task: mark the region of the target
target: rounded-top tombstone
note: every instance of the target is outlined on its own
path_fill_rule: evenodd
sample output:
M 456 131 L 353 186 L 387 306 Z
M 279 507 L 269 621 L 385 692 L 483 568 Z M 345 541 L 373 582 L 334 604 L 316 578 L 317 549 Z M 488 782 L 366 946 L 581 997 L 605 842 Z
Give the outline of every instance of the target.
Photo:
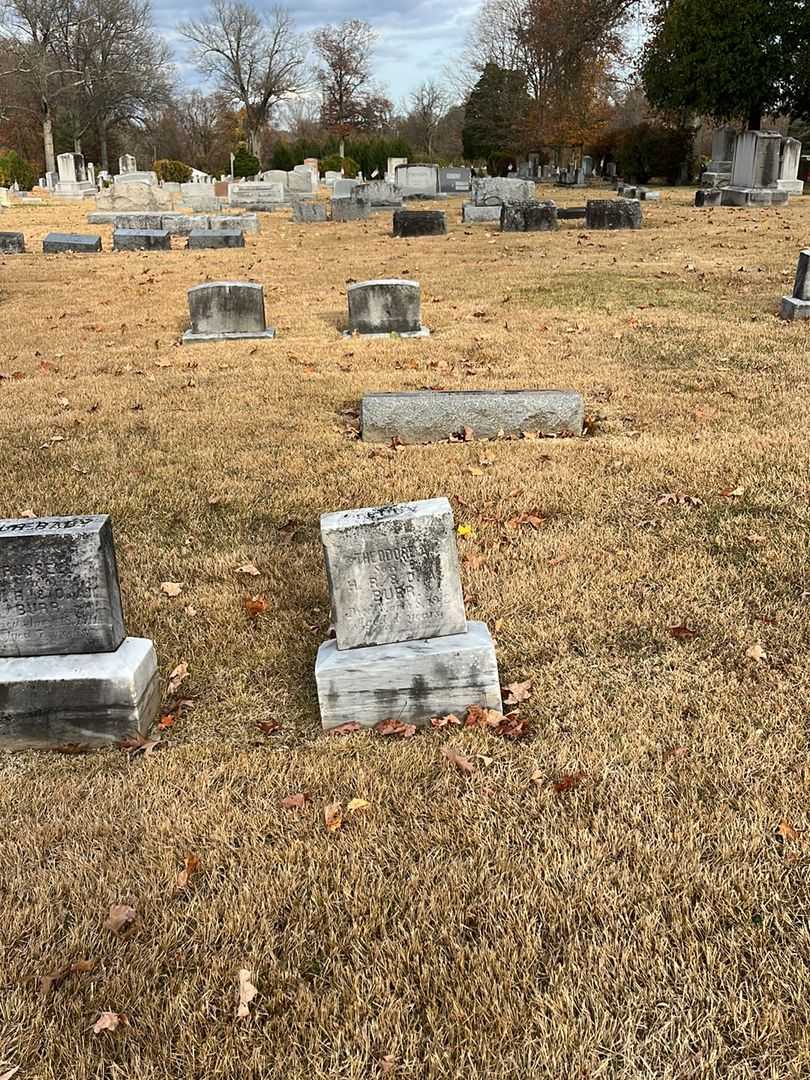
M 379 279 L 349 285 L 347 292 L 348 304 L 348 335 L 356 333 L 369 336 L 388 336 L 394 334 L 404 337 L 428 336 L 429 330 L 421 325 L 421 290 L 418 282 L 399 279 Z
M 274 337 L 275 329 L 266 327 L 263 286 L 257 283 L 225 281 L 200 284 L 188 290 L 188 298 L 191 327 L 183 336 L 183 343 L 190 343 L 217 340 L 268 338 Z

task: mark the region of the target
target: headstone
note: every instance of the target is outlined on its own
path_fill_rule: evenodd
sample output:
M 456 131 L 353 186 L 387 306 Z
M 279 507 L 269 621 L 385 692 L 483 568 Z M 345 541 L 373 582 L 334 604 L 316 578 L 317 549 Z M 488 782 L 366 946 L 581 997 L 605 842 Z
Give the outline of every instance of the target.
M 727 186 L 731 180 L 735 144 L 738 132 L 732 127 L 726 126 L 715 130 L 712 137 L 712 158 L 701 177 L 701 186 L 708 189 L 719 188 Z
M 499 435 L 579 436 L 583 433 L 584 405 L 581 394 L 572 390 L 463 390 L 459 391 L 427 391 L 366 394 L 363 398 L 361 409 L 361 431 L 363 441 L 408 444 L 428 443 L 446 440 L 468 429 L 478 438 L 493 438 Z
M 220 209 L 220 198 L 216 193 L 216 185 L 212 183 L 200 182 L 189 182 L 180 184 L 181 205 L 186 206 L 196 211 L 216 211 Z M 163 184 L 165 190 L 167 185 Z
M 135 157 L 130 154 L 125 154 L 120 157 L 118 162 L 119 168 L 119 174 L 124 174 L 137 172 L 137 162 Z
M 735 146 L 730 185 L 723 190 L 722 205 L 769 205 L 774 202 L 774 191 L 778 202 L 787 201 L 790 192 L 781 193 L 778 187 L 782 137 L 776 132 L 748 131 L 737 136 Z
M 323 203 L 314 203 L 296 202 L 293 208 L 293 222 L 297 224 L 320 223 L 327 221 L 326 205 Z
M 245 182 L 231 184 L 229 190 L 229 202 L 231 206 L 253 211 L 271 211 L 285 204 L 286 197 L 286 189 L 283 185 L 275 183 Z
M 95 167 L 93 163 L 88 163 L 86 167 L 87 180 L 95 186 L 96 186 L 96 176 Z
M 245 244 L 244 234 L 241 230 L 208 229 L 204 230 L 194 230 L 188 235 L 187 248 L 191 250 L 231 248 L 243 248 Z
M 157 664 L 152 641 L 126 637 L 110 520 L 105 514 L 71 518 L 59 517 L 0 521 L 0 745 L 4 748 L 87 746 L 111 743 L 146 732 L 157 716 L 160 698 Z
M 48 254 L 65 252 L 88 253 L 96 253 L 102 250 L 101 236 L 93 234 L 72 234 L 53 232 L 47 235 L 43 241 L 43 253 Z
M 97 194 L 95 186 L 87 180 L 84 158 L 81 154 L 67 153 L 58 155 L 57 162 L 59 178 L 53 193 L 61 198 L 80 199 Z
M 393 237 L 413 237 L 447 235 L 447 225 L 446 214 L 442 211 L 426 211 L 396 210 L 393 215 Z
M 215 214 L 207 215 L 207 227 L 213 230 L 220 229 L 230 230 L 237 228 L 245 234 L 257 235 L 260 231 L 259 219 L 256 213 L 242 213 L 240 214 Z
M 125 173 L 121 173 L 113 177 L 113 184 L 117 187 L 119 186 L 128 187 L 133 184 L 144 184 L 152 186 L 157 186 L 159 182 L 156 172 L 146 170 L 140 171 L 133 171 Z
M 779 174 L 777 186 L 780 190 L 795 195 L 802 195 L 804 191 L 804 182 L 798 178 L 798 174 L 801 157 L 802 145 L 800 141 L 791 138 L 787 138 L 782 141 Z
M 472 185 L 472 170 L 467 167 L 448 167 L 439 169 L 439 192 L 447 194 L 454 194 L 470 192 Z
M 113 229 L 113 250 L 122 251 L 163 250 L 171 250 L 171 238 L 168 230 L 160 229 Z
M 336 637 L 320 647 L 316 664 L 316 680 L 323 728 L 328 729 L 353 720 L 368 728 L 390 718 L 409 724 L 428 724 L 432 717 L 462 712 L 472 704 L 500 710 L 501 703 L 497 663 L 491 638 L 484 623 L 467 623 L 459 575 L 452 510 L 446 498 L 322 515 L 321 529 Z
M 407 164 L 397 166 L 395 173 L 395 183 L 406 198 L 415 196 L 433 198 L 439 193 L 439 170 L 437 165 L 431 164 Z
M 497 205 L 528 202 L 535 200 L 536 188 L 534 181 L 515 178 L 491 177 L 474 178 L 472 182 L 473 200 L 476 206 Z
M 295 167 L 292 171 L 287 174 L 287 188 L 290 193 L 313 194 L 317 193 L 318 187 L 318 179 L 313 173 L 309 166 L 303 165 Z
M 386 337 L 393 334 L 403 337 L 421 337 L 429 335 L 429 330 L 421 325 L 421 290 L 418 282 L 398 279 L 378 279 L 350 285 L 347 290 L 348 308 L 348 336 L 355 333 L 366 336 Z
M 115 183 L 99 192 L 96 198 L 96 209 L 102 211 L 129 212 L 152 211 L 172 211 L 176 197 L 169 191 L 159 185 L 131 178 L 135 174 L 130 174 L 124 183 Z
M 582 157 L 582 164 L 581 166 L 584 180 L 586 180 L 592 177 L 594 170 L 594 164 L 593 159 L 589 154 Z
M 572 220 L 585 219 L 587 214 L 586 206 L 580 207 L 557 207 L 557 220 Z
M 694 205 L 699 208 L 719 206 L 722 204 L 722 190 L 719 188 L 715 189 L 699 189 L 695 194 Z
M 504 204 L 501 208 L 501 230 L 505 232 L 512 231 L 550 231 L 557 228 L 557 205 L 552 201 L 538 201 L 534 200 L 530 202 Z
M 385 180 L 392 184 L 396 183 L 396 172 L 397 168 L 408 164 L 408 159 L 400 157 L 389 157 L 387 160 L 387 165 L 385 175 Z
M 286 170 L 268 170 L 261 174 L 260 178 L 261 182 L 281 184 L 283 188 L 287 189 L 288 178 L 288 174 Z
M 475 203 L 463 203 L 462 212 L 462 221 L 464 224 L 487 223 L 491 224 L 496 223 L 500 224 L 502 204 L 498 204 L 487 206 L 477 206 Z
M 317 181 L 320 176 L 320 163 L 318 158 L 309 157 L 304 159 L 303 165 L 309 167 Z
M 21 254 L 25 252 L 24 239 L 24 234 L 19 232 L 0 232 L 0 254 Z
M 185 344 L 199 342 L 263 338 L 269 339 L 275 337 L 275 330 L 266 326 L 263 286 L 255 283 L 227 281 L 200 284 L 187 291 L 191 324 L 191 328 L 184 333 L 182 340 Z
M 605 168 L 605 175 L 608 179 L 613 180 L 616 178 L 617 166 L 615 162 L 611 161 L 606 163 Z
M 661 201 L 661 192 L 657 190 L 652 190 L 645 188 L 638 188 L 638 198 L 642 201 Z
M 370 215 L 370 205 L 366 202 L 358 202 L 351 198 L 343 197 L 332 199 L 330 208 L 332 220 L 338 222 L 361 220 L 367 220 Z
M 586 228 L 596 230 L 640 229 L 642 222 L 642 213 L 640 201 L 634 199 L 619 198 L 602 200 L 588 200 L 586 207 Z
M 810 250 L 803 250 L 800 254 L 797 267 L 797 271 L 792 295 L 783 297 L 780 309 L 780 316 L 786 320 L 799 320 L 810 319 Z
M 356 184 L 351 194 L 355 200 L 368 203 L 372 210 L 388 209 L 401 207 L 403 202 L 403 194 L 395 185 L 383 180 L 372 180 L 368 182 Z
M 334 199 L 351 197 L 358 184 L 358 180 L 340 178 L 335 181 L 332 191 L 332 196 Z

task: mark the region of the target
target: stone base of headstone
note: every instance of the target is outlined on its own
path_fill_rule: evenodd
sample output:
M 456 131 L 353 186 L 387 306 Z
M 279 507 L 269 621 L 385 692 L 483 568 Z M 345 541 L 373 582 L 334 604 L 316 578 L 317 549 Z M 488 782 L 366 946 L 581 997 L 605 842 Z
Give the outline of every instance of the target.
M 300 224 L 321 223 L 327 221 L 326 205 L 322 203 L 309 202 L 298 200 L 293 207 L 293 223 Z
M 447 223 L 445 211 L 426 211 L 396 210 L 393 215 L 393 236 L 402 238 L 443 235 L 447 235 Z
M 361 407 L 361 438 L 367 442 L 390 442 L 395 439 L 402 444 L 428 443 L 447 439 L 468 428 L 476 438 L 493 438 L 499 435 L 517 436 L 523 433 L 551 436 L 582 435 L 584 420 L 584 403 L 581 394 L 573 390 L 469 390 L 456 391 L 423 391 L 368 394 L 363 397 Z
M 245 244 L 244 234 L 238 229 L 229 230 L 221 229 L 194 230 L 188 235 L 187 248 L 191 250 L 232 248 L 243 248 Z
M 80 253 L 96 253 L 102 250 L 101 237 L 97 235 L 79 234 L 50 233 L 43 239 L 43 253 L 47 254 L 67 252 Z
M 727 186 L 731 180 L 731 170 L 727 172 L 712 171 L 708 170 L 703 173 L 700 179 L 701 186 L 707 189 L 721 188 Z
M 74 200 L 79 200 L 90 197 L 95 197 L 98 193 L 95 185 L 89 181 L 60 181 L 56 185 L 53 193 L 55 197 Z
M 481 223 L 494 224 L 500 223 L 501 213 L 501 204 L 481 206 L 469 202 L 463 204 L 462 211 L 462 223 L 467 224 Z
M 119 742 L 128 737 L 145 733 L 157 717 L 161 695 L 155 651 L 151 640 L 127 637 L 115 652 L 52 655 L 0 659 L 0 700 L 2 704 L 2 723 L 0 727 L 0 747 L 13 749 L 58 747 L 69 745 L 95 746 Z
M 468 621 L 466 633 L 421 640 L 338 650 L 334 641 L 325 642 L 319 649 L 315 671 L 322 725 L 327 730 L 352 721 L 369 728 L 391 717 L 409 724 L 427 725 L 432 717 L 463 713 L 471 704 L 499 710 L 502 706 L 499 677 L 494 645 L 485 623 Z
M 789 193 L 775 188 L 746 188 L 729 186 L 722 189 L 722 205 L 738 207 L 755 206 L 786 205 L 789 199 Z
M 422 326 L 418 330 L 406 331 L 370 332 L 354 331 L 346 329 L 342 333 L 343 338 L 349 338 L 357 336 L 365 338 L 375 339 L 390 338 L 422 338 L 429 337 L 431 333 L 429 328 Z
M 113 234 L 113 251 L 171 250 L 171 238 L 168 230 L 158 229 L 114 229 Z
M 553 231 L 557 226 L 557 207 L 553 201 L 535 201 L 530 202 L 505 204 L 501 209 L 500 225 L 503 232 Z
M 622 198 L 617 199 L 595 200 L 588 201 L 586 208 L 586 228 L 597 230 L 641 229 L 642 213 L 640 201 L 636 199 Z
M 369 218 L 371 209 L 369 204 L 365 202 L 359 202 L 349 197 L 336 197 L 331 200 L 331 220 L 335 222 L 345 222 L 359 220 L 365 220 Z
M 790 195 L 795 195 L 800 196 L 804 194 L 804 182 L 801 180 L 783 180 L 781 179 L 777 181 L 777 186 L 779 191 L 786 192 Z
M 191 330 L 185 331 L 182 337 L 182 344 L 188 344 L 217 341 L 232 341 L 258 339 L 274 339 L 276 332 L 274 328 L 269 327 L 262 331 L 233 331 L 217 333 L 197 333 Z
M 792 321 L 810 319 L 810 300 L 804 300 L 791 296 L 783 296 L 780 307 L 780 317 L 785 320 Z
M 722 205 L 722 189 L 700 189 L 695 192 L 694 205 L 700 208 L 718 206 Z
M 0 232 L 0 254 L 20 254 L 25 252 L 24 239 L 24 234 L 17 232 Z

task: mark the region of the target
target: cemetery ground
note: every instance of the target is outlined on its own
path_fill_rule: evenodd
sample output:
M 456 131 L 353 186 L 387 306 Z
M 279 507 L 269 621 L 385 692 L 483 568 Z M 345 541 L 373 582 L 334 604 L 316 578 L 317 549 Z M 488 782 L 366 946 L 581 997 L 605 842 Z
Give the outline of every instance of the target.
M 352 224 L 291 225 L 288 212 L 262 216 L 262 232 L 237 251 L 110 253 L 110 229 L 85 226 L 86 207 L 47 204 L 7 210 L 2 227 L 23 230 L 31 253 L 0 260 L 1 515 L 111 513 L 129 632 L 155 639 L 167 693 L 161 742 L 142 751 L 0 754 L 0 1074 L 19 1065 L 19 1080 L 211 1078 L 520 1077 L 800 1078 L 810 1070 L 807 1023 L 809 792 L 807 741 L 810 486 L 808 328 L 775 317 L 810 234 L 810 199 L 776 210 L 697 209 L 684 188 L 645 208 L 642 232 L 588 233 L 574 220 L 554 234 L 501 234 L 459 224 L 460 201 L 449 201 L 450 236 L 394 241 L 390 213 Z M 321 512 L 443 495 L 454 505 L 468 618 L 484 619 L 495 634 L 503 684 L 519 684 L 520 739 L 451 725 L 407 738 L 321 734 L 313 678 L 314 656 L 330 625 L 318 523 Z M 585 393 L 590 432 L 584 439 L 463 441 L 402 449 L 356 441 L 353 413 L 364 390 L 573 387 Z M 210 278 L 261 281 L 276 341 L 181 346 L 188 288 Z M 343 339 L 346 282 L 387 276 L 419 279 L 428 340 Z M 51 230 L 102 232 L 104 254 L 43 257 L 40 240 Z M 117 934 L 104 926 L 112 905 L 130 905 L 136 917 Z M 239 969 L 258 992 L 237 1018 Z M 342 825 L 327 829 L 324 809 L 341 804 Z M 91 1030 L 105 1012 L 118 1014 L 116 1030 Z M 567 206 L 584 194 L 543 190 Z

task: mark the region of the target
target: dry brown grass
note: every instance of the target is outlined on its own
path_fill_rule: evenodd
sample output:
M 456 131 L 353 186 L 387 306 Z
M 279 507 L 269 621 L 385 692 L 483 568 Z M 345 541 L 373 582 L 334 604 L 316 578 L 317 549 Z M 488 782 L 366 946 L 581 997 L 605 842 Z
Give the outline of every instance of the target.
M 570 222 L 556 235 L 494 235 L 453 224 L 448 240 L 392 241 L 387 215 L 366 224 L 294 226 L 279 214 L 241 252 L 4 257 L 0 263 L 1 370 L 27 377 L 0 381 L 0 514 L 109 511 L 114 519 L 129 631 L 155 638 L 164 673 L 185 658 L 195 705 L 168 733 L 164 751 L 131 759 L 118 750 L 86 755 L 7 754 L 0 757 L 0 1060 L 23 1080 L 380 1077 L 391 1054 L 394 1076 L 414 1078 L 796 1078 L 808 1076 L 808 622 L 810 494 L 808 328 L 774 318 L 810 229 L 810 199 L 775 211 L 693 210 L 682 190 L 647 208 L 641 234 L 590 234 Z M 321 737 L 311 669 L 329 620 L 317 521 L 322 511 L 446 494 L 474 533 L 461 550 L 488 560 L 463 572 L 469 615 L 496 625 L 502 680 L 534 679 L 530 739 L 516 745 L 467 731 L 391 743 L 373 736 Z M 388 453 L 347 439 L 341 415 L 365 390 L 438 386 L 578 386 L 602 422 L 589 440 L 438 445 Z M 209 276 L 263 281 L 275 343 L 179 347 L 187 289 Z M 422 281 L 428 341 L 342 341 L 347 278 L 413 276 Z M 50 228 L 82 229 L 83 211 L 54 205 L 6 211 L 1 227 L 23 229 L 33 252 Z M 323 804 L 359 796 L 372 804 L 332 834 L 323 827 Z M 97 962 L 42 1000 L 37 978 L 79 958 Z M 138 921 L 124 940 L 101 928 L 111 903 L 136 905 Z M 250 968 L 258 991 L 249 1020 L 235 1020 L 238 970 Z M 539 507 L 545 527 L 509 534 L 498 520 Z M 95 1036 L 89 1029 L 103 1009 L 126 1013 L 130 1026 Z M 439 752 L 447 743 L 476 758 L 473 776 L 455 772 Z M 248 591 L 267 596 L 271 611 L 251 624 L 240 605 Z M 187 891 L 171 894 L 186 853 L 202 859 Z M 281 810 L 279 800 L 297 790 L 312 793 L 304 810 Z M 684 491 L 705 505 L 657 505 L 660 494 Z M 553 780 L 581 771 L 581 785 L 556 795 Z M 667 629 L 685 622 L 700 636 L 678 642 Z M 246 582 L 233 570 L 250 559 L 263 574 Z M 185 587 L 174 601 L 159 592 L 166 579 Z M 255 721 L 276 719 L 281 731 L 262 736 Z

